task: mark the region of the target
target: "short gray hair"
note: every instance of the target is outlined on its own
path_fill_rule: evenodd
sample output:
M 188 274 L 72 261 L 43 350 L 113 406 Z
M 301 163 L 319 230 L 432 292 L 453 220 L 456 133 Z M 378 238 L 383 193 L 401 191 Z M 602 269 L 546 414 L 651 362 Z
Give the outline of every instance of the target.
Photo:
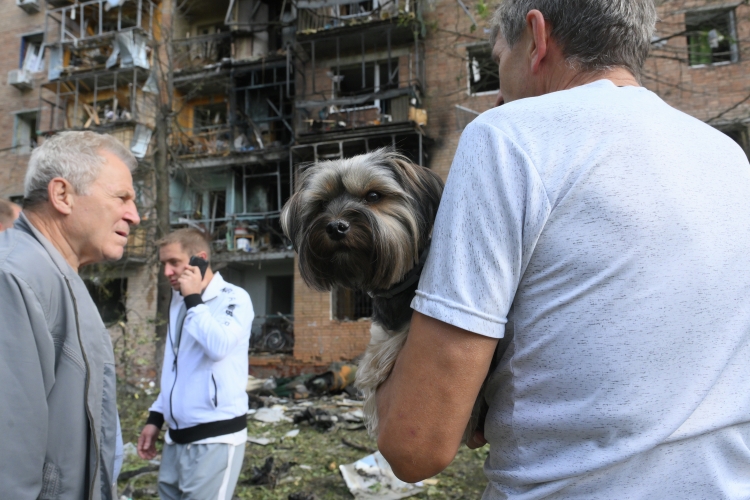
M 491 21 L 491 41 L 493 47 L 497 36 L 501 35 L 511 48 L 519 40 L 526 25 L 526 15 L 533 9 L 539 10 L 552 27 L 551 34 L 561 46 L 568 61 L 583 71 L 596 72 L 618 67 L 628 68 L 638 79 L 649 52 L 657 18 L 654 0 L 503 0 Z
M 100 152 L 110 152 L 124 162 L 131 172 L 137 168 L 137 161 L 133 154 L 125 146 L 112 136 L 100 134 L 89 131 L 69 131 L 57 134 L 43 142 L 43 144 L 32 152 L 25 177 L 23 207 L 27 208 L 48 200 L 48 186 L 51 180 L 57 177 L 67 179 L 78 194 L 87 195 L 89 187 L 96 180 L 105 161 Z

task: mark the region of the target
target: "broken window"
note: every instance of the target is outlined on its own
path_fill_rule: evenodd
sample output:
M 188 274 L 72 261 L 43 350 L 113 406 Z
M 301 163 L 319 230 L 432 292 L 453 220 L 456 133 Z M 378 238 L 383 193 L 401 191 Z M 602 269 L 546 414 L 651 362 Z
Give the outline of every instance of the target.
M 334 89 L 334 96 L 339 97 L 354 97 L 359 95 L 375 93 L 399 87 L 399 70 L 398 59 L 391 59 L 391 65 L 386 61 L 368 62 L 363 65 L 359 64 L 344 66 L 337 69 L 332 67 L 332 78 Z M 366 107 L 382 107 L 380 99 L 373 99 L 341 107 L 345 109 L 350 109 Z
M 468 49 L 468 60 L 469 90 L 470 94 L 478 94 L 486 92 L 498 92 L 500 85 L 498 66 L 492 59 L 492 50 L 489 45 L 485 45 L 470 47 Z
M 44 34 L 41 33 L 26 35 L 21 37 L 21 44 L 19 66 L 22 70 L 31 73 L 41 72 L 44 68 L 44 61 L 42 45 Z
M 15 113 L 14 142 L 13 144 L 16 148 L 16 152 L 20 154 L 28 154 L 37 144 L 37 118 L 38 112 L 36 110 L 32 111 Z
M 359 290 L 354 290 L 338 287 L 333 290 L 332 294 L 334 319 L 345 321 L 355 321 L 364 318 L 370 318 L 372 315 L 372 299 L 366 292 Z
M 266 307 L 266 314 L 269 316 L 282 315 L 291 315 L 293 311 L 293 275 L 285 276 L 268 276 L 266 290 L 267 294 Z
M 96 306 L 105 325 L 110 326 L 120 321 L 127 322 L 126 306 L 125 303 L 127 291 L 127 278 L 118 278 L 103 280 L 98 278 L 84 280 L 88 290 Z
M 735 10 L 717 10 L 690 12 L 685 15 L 686 30 L 688 46 L 688 54 L 689 64 L 693 66 L 724 63 L 737 62 L 739 54 L 737 40 L 735 16 Z

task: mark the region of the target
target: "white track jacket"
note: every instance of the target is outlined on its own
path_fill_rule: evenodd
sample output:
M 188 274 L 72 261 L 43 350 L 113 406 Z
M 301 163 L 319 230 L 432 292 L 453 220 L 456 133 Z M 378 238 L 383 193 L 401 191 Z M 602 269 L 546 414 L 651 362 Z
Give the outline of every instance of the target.
M 227 420 L 245 415 L 248 410 L 248 398 L 245 392 L 248 374 L 248 350 L 254 313 L 250 297 L 246 291 L 225 281 L 219 273 L 215 274 L 202 296 L 203 303 L 187 310 L 178 347 L 177 342 L 177 321 L 184 299 L 178 292 L 173 292 L 168 333 L 166 341 L 161 380 L 161 392 L 149 411 L 162 413 L 170 429 L 182 429 L 206 423 Z

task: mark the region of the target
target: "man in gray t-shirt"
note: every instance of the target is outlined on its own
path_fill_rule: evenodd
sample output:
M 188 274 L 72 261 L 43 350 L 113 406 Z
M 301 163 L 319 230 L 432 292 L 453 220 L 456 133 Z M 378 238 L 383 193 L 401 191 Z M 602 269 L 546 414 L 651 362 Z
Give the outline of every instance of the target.
M 646 0 L 565 2 L 517 0 L 504 2 L 494 20 L 499 30 L 493 53 L 499 63 L 503 105 L 480 116 L 464 131 L 448 180 L 433 233 L 432 248 L 413 305 L 416 312 L 408 339 L 391 376 L 378 392 L 380 423 L 379 448 L 401 478 L 411 481 L 434 475 L 451 462 L 500 338 L 506 347 L 484 390 L 490 413 L 470 445 L 491 444 L 485 471 L 489 481 L 485 499 L 676 498 L 747 498 L 750 486 L 750 328 L 750 233 L 750 167 L 742 150 L 722 133 L 672 108 L 638 84 L 636 77 L 646 56 L 655 18 L 653 5 Z

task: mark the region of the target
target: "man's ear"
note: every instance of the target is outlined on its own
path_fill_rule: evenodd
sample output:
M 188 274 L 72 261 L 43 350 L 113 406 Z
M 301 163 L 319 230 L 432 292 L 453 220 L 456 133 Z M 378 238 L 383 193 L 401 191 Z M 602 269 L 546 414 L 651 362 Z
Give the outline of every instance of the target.
M 70 183 L 65 179 L 58 177 L 51 179 L 48 185 L 48 198 L 54 209 L 64 215 L 70 215 L 74 204 L 74 199 L 75 191 Z
M 526 19 L 531 38 L 529 47 L 530 55 L 531 73 L 537 73 L 540 69 L 541 64 L 547 55 L 549 49 L 548 45 L 552 27 L 544 18 L 543 14 L 539 10 L 533 9 L 527 14 Z

